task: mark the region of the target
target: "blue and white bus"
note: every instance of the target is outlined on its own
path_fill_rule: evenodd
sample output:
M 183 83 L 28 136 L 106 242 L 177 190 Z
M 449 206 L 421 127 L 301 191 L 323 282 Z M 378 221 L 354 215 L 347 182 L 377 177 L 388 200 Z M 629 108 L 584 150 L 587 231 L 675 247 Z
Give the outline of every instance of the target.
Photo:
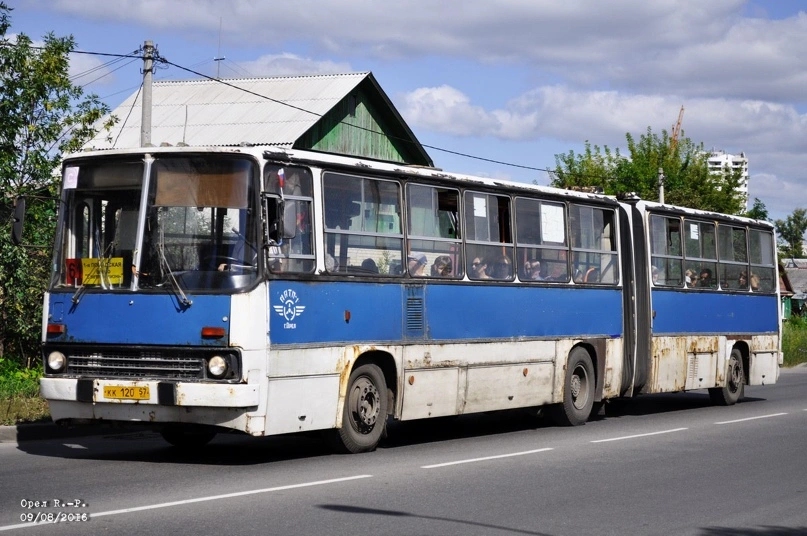
M 62 196 L 50 285 L 44 297 L 42 393 L 55 421 L 69 423 L 139 422 L 155 428 L 174 446 L 202 445 L 223 429 L 259 436 L 324 430 L 341 451 L 358 452 L 375 449 L 389 419 L 407 420 L 518 408 L 545 407 L 559 424 L 582 425 L 602 400 L 644 394 L 707 388 L 716 403 L 733 404 L 743 395 L 744 385 L 774 384 L 779 373 L 781 324 L 774 233 L 770 223 L 646 202 L 447 173 L 436 169 L 273 147 L 201 148 L 165 147 L 81 153 L 64 159 Z

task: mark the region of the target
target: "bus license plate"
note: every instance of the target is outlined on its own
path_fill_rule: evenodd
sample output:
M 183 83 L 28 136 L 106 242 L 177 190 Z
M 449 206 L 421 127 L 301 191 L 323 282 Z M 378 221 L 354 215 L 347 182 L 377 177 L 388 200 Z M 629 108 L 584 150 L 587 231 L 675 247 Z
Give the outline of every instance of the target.
M 148 400 L 150 397 L 150 391 L 148 386 L 136 386 L 132 387 L 122 386 L 104 386 L 103 394 L 105 399 Z

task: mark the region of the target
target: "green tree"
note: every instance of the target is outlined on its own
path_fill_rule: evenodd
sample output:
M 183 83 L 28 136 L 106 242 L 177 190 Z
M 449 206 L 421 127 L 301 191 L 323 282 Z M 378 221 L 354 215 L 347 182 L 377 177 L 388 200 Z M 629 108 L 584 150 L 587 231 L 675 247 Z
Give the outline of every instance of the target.
M 754 202 L 752 208 L 746 212 L 745 216 L 753 219 L 760 220 L 769 221 L 769 214 L 767 209 L 764 203 L 758 198 L 754 198 Z
M 784 220 L 777 220 L 774 222 L 780 243 L 779 250 L 780 257 L 785 258 L 804 258 L 803 244 L 804 236 L 807 231 L 807 209 L 801 208 L 797 208 Z
M 99 128 L 110 128 L 116 120 L 113 116 L 102 119 L 110 110 L 94 95 L 85 95 L 81 87 L 73 85 L 68 74 L 69 54 L 76 47 L 73 37 L 57 37 L 50 33 L 43 38 L 44 44 L 38 47 L 23 33 L 10 38 L 7 34 L 11 26 L 10 8 L 0 0 L 0 119 L 0 221 L 4 222 L 5 233 L 0 239 L 0 358 L 5 353 L 16 358 L 20 364 L 31 365 L 37 358 L 40 332 L 42 292 L 47 282 L 55 220 L 57 185 L 56 172 L 63 153 L 77 150 L 97 133 Z M 10 213 L 17 196 L 25 196 L 29 199 L 24 238 L 25 243 L 47 247 L 17 247 L 10 244 Z
M 625 192 L 634 192 L 644 199 L 659 200 L 658 176 L 661 168 L 664 174 L 665 203 L 732 214 L 744 213 L 744 198 L 739 189 L 742 179 L 740 170 L 727 170 L 720 174 L 710 173 L 707 163 L 708 155 L 701 144 L 695 144 L 688 138 L 684 138 L 673 144 L 666 131 L 655 135 L 649 126 L 647 131 L 637 139 L 628 132 L 626 139 L 629 156 L 622 156 L 619 151 L 606 147 L 592 146 L 587 142 L 583 154 L 570 153 L 555 155 L 556 164 L 551 185 L 562 188 L 585 187 L 591 186 L 603 188 L 604 193 L 614 195 Z

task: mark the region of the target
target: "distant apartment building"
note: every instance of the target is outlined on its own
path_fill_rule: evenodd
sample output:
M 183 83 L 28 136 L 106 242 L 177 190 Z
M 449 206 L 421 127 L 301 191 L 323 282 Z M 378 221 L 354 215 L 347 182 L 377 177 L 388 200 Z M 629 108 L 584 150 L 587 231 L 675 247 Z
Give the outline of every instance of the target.
M 741 170 L 742 176 L 742 180 L 739 189 L 743 196 L 746 209 L 748 208 L 748 182 L 749 178 L 748 165 L 748 159 L 743 151 L 738 155 L 729 154 L 724 151 L 713 149 L 709 154 L 707 161 L 709 172 L 717 174 L 722 174 L 726 169 Z

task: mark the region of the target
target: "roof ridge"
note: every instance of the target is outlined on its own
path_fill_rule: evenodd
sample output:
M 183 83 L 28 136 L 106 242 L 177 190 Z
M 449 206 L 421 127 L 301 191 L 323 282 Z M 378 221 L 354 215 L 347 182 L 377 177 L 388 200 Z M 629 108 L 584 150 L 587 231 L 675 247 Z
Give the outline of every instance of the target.
M 265 77 L 233 78 L 226 78 L 216 79 L 212 78 L 200 79 L 170 80 L 164 80 L 154 81 L 153 85 L 190 84 L 217 83 L 222 82 L 238 82 L 261 81 L 318 78 L 335 78 L 364 77 L 372 73 L 369 71 L 362 72 L 340 73 L 302 75 L 292 75 Z

